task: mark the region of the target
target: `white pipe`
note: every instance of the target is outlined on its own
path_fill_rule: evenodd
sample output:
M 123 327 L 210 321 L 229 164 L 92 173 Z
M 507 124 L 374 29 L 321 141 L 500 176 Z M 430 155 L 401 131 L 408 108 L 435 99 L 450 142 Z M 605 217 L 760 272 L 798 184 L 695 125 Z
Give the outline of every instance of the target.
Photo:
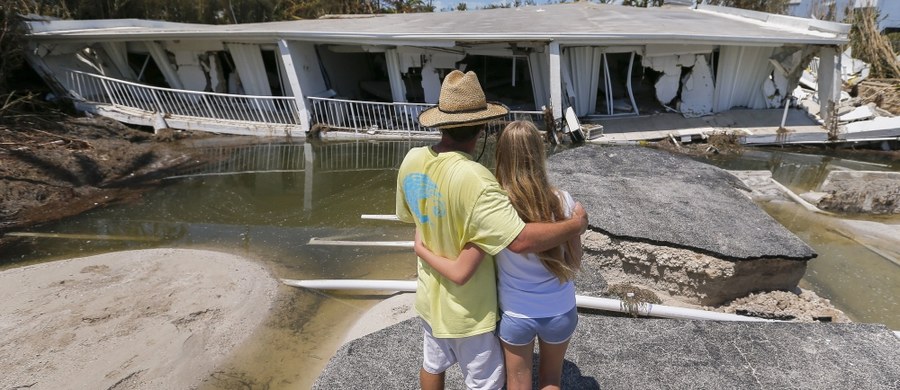
M 417 281 L 395 280 L 372 280 L 350 279 L 334 279 L 304 280 L 282 279 L 282 283 L 290 286 L 297 287 L 315 289 L 356 290 L 380 290 L 410 292 L 415 292 Z
M 392 215 L 370 214 L 362 214 L 360 219 L 380 220 L 399 221 L 399 219 L 396 215 Z
M 370 246 L 393 247 L 414 248 L 414 241 L 353 241 L 331 240 L 324 240 L 313 237 L 309 240 L 308 245 L 339 246 Z
M 834 214 L 820 209 L 803 199 L 797 195 L 787 187 L 783 185 L 773 178 L 770 178 L 771 182 L 777 187 L 784 193 L 793 200 L 809 211 L 810 211 L 827 215 L 832 215 Z
M 772 322 L 771 320 L 726 313 L 715 312 L 702 310 L 669 306 L 657 305 L 648 303 L 638 307 L 637 313 L 643 316 L 682 319 L 699 320 L 734 321 L 761 322 Z M 625 309 L 623 301 L 615 299 L 576 295 L 576 304 L 578 307 L 628 313 L 629 311 Z
M 303 280 L 281 279 L 282 283 L 290 286 L 315 289 L 358 290 L 375 290 L 415 292 L 417 281 L 395 280 L 327 279 L 311 280 Z M 733 321 L 758 322 L 773 322 L 773 320 L 695 309 L 649 304 L 638 308 L 638 314 L 645 316 L 668 318 L 698 320 Z M 576 295 L 576 306 L 583 308 L 628 313 L 622 300 Z

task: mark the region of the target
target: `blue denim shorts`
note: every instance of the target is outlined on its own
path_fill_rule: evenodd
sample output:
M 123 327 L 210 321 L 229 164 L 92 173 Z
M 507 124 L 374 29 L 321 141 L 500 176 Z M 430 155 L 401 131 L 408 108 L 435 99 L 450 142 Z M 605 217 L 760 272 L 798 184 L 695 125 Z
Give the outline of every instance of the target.
M 499 327 L 499 338 L 507 344 L 517 346 L 526 345 L 532 342 L 537 335 L 543 342 L 551 344 L 559 344 L 568 341 L 574 332 L 578 321 L 578 317 L 576 307 L 564 314 L 552 317 L 538 318 L 522 318 L 509 316 L 505 313 L 502 314 Z

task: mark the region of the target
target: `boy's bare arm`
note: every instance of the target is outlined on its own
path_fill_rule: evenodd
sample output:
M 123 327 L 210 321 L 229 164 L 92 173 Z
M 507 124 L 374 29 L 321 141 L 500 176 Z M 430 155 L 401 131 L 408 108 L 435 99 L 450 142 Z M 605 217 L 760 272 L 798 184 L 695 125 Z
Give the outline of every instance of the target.
M 575 236 L 579 236 L 587 229 L 588 223 L 587 215 L 580 202 L 576 202 L 572 217 L 566 220 L 558 222 L 536 223 L 528 223 L 525 227 L 507 248 L 518 253 L 530 253 L 541 252 L 561 245 Z

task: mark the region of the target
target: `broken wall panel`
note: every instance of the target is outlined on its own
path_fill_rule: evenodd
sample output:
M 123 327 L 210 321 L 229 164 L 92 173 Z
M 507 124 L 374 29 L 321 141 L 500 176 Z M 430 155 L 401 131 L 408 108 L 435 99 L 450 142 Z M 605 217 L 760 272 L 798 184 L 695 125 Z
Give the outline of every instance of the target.
M 678 94 L 680 83 L 682 63 L 678 55 L 665 55 L 667 56 L 645 57 L 642 62 L 643 66 L 650 68 L 662 73 L 654 85 L 657 100 L 665 106 L 669 106 Z
M 690 73 L 684 76 L 682 81 L 681 100 L 678 106 L 678 110 L 686 117 L 696 117 L 711 114 L 713 107 L 713 96 L 715 89 L 713 80 L 713 76 L 705 55 L 695 55 L 695 62 L 692 67 Z
M 711 55 L 714 48 L 710 45 L 648 45 L 642 63 L 644 67 L 649 68 L 660 73 L 654 85 L 656 98 L 659 103 L 666 107 L 672 108 L 688 117 L 696 117 L 712 113 L 714 85 L 714 76 L 709 64 L 707 55 Z
M 174 64 L 174 70 L 178 75 L 184 89 L 195 91 L 206 91 L 208 86 L 212 90 L 211 86 L 212 82 L 209 73 L 210 68 L 209 53 L 226 49 L 221 41 L 207 40 L 178 40 L 176 41 L 166 41 L 162 42 L 162 47 L 167 51 L 173 54 Z

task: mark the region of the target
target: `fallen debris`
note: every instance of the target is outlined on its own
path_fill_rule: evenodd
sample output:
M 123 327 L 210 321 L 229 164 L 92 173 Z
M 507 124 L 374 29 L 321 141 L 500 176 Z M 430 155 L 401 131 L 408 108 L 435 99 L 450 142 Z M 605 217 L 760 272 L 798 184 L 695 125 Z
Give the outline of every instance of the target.
M 900 214 L 900 172 L 848 171 L 831 171 L 821 186 L 820 191 L 828 194 L 818 203 L 818 207 L 828 210 L 845 213 L 878 214 Z

